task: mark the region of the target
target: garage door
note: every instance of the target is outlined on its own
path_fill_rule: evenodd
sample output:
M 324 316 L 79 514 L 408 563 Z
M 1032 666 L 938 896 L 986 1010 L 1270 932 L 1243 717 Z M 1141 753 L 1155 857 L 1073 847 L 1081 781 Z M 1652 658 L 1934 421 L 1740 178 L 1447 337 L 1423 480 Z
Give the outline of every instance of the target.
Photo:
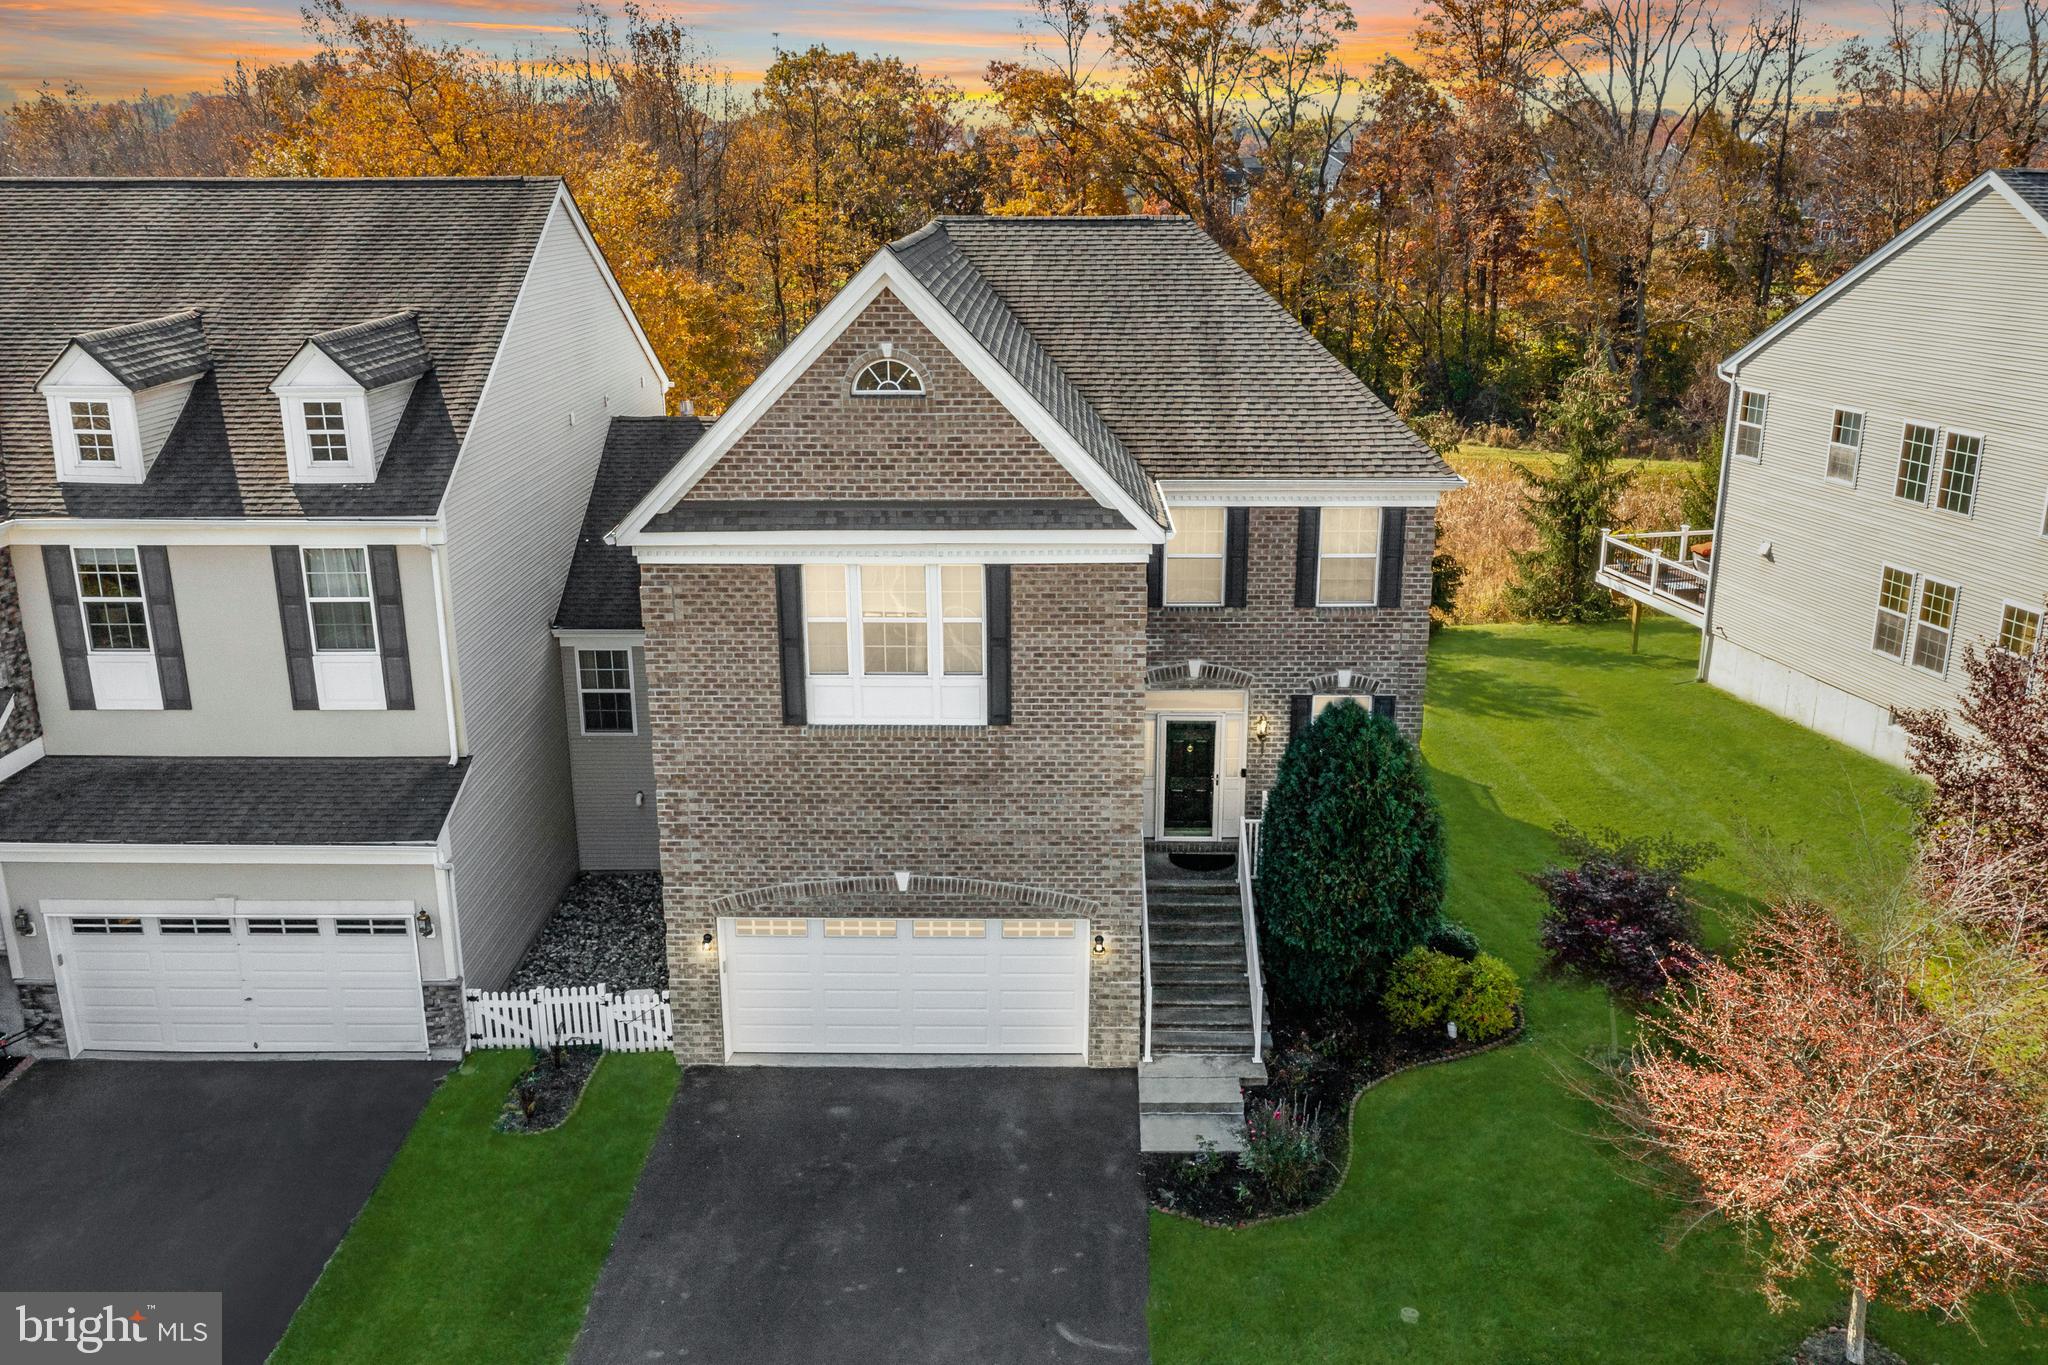
M 735 1053 L 1083 1054 L 1086 1050 L 1087 988 L 1087 921 L 962 918 L 902 920 L 756 917 L 720 921 L 728 1046 Z
M 80 1049 L 149 1051 L 404 1052 L 425 1050 L 426 1033 L 410 902 L 270 902 L 205 900 L 188 902 L 46 902 L 66 1023 Z

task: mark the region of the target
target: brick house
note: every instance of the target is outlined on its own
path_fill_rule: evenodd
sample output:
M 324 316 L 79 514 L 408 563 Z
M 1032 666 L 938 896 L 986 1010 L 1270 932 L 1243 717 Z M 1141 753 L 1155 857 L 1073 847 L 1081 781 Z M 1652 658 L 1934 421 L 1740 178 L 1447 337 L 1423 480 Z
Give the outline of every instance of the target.
M 616 811 L 602 859 L 662 871 L 679 1056 L 691 1064 L 881 1053 L 968 1054 L 1132 1067 L 1145 1051 L 1250 1059 L 1256 1053 L 1236 879 L 1184 884 L 1161 849 L 1234 851 L 1290 733 L 1336 697 L 1356 697 L 1416 736 L 1421 722 L 1435 502 L 1457 476 L 1188 220 L 1149 218 L 945 218 L 880 252 L 721 418 L 616 421 L 558 621 L 579 805 Z

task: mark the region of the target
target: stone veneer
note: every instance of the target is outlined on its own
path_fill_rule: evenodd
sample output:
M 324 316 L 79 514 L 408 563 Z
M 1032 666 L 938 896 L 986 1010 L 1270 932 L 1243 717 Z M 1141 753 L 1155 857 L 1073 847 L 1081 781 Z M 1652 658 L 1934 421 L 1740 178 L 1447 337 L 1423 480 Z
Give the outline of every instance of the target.
M 428 1049 L 436 1057 L 459 1057 L 466 1051 L 468 1043 L 462 980 L 423 982 L 422 989 Z
M 1141 867 L 1140 838 L 1145 592 L 1143 565 L 1018 564 L 1012 569 L 1013 725 L 991 727 L 798 726 L 781 723 L 774 572 L 767 566 L 643 565 L 641 590 L 660 819 L 662 868 L 677 1053 L 686 1064 L 724 1060 L 717 960 L 700 945 L 722 913 L 897 917 L 1062 914 L 1050 906 L 1079 906 L 1112 950 L 1090 964 L 1089 1060 L 1096 1066 L 1131 1067 L 1139 1054 Z M 899 869 L 920 876 L 907 893 L 887 889 Z M 797 882 L 862 879 L 820 889 Z M 949 877 L 1002 885 L 963 889 Z
M 1247 811 L 1256 811 L 1256 796 L 1269 788 L 1289 737 L 1289 698 L 1298 694 L 1340 690 L 1331 675 L 1345 669 L 1355 673 L 1351 690 L 1357 694 L 1390 693 L 1398 699 L 1397 722 L 1409 739 L 1419 738 L 1427 660 L 1431 559 L 1436 534 L 1433 508 L 1408 509 L 1400 606 L 1396 608 L 1302 608 L 1294 606 L 1298 510 L 1292 507 L 1254 507 L 1249 512 L 1246 601 L 1245 607 L 1160 607 L 1148 611 L 1148 667 L 1171 677 L 1171 688 L 1241 688 L 1247 691 L 1250 716 L 1267 715 L 1272 733 L 1263 751 L 1255 739 L 1247 745 Z M 1249 676 L 1219 680 L 1207 666 L 1201 679 L 1188 679 L 1179 667 L 1192 658 Z
M 19 982 L 15 984 L 29 1039 L 30 1050 L 38 1056 L 67 1056 L 67 1041 L 57 986 L 53 983 Z
M 14 706 L 5 726 L 0 728 L 0 755 L 11 752 L 37 738 L 41 732 L 29 655 L 22 623 L 20 602 L 11 553 L 0 548 L 0 688 L 10 689 L 14 696 Z

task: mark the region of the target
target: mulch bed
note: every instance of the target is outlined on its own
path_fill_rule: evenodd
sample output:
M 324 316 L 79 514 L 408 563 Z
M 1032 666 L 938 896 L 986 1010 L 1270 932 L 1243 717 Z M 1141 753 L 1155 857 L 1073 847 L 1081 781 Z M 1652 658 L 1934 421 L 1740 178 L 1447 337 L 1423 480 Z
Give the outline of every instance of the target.
M 11 1054 L 0 1054 L 0 1090 L 4 1090 L 12 1081 L 29 1063 L 31 1059 L 27 1055 Z
M 667 988 L 667 966 L 660 875 L 646 874 L 583 874 L 569 887 L 557 909 L 535 939 L 503 989 L 521 992 L 545 986 L 575 986 L 604 984 L 617 991 Z
M 589 1079 L 603 1056 L 602 1048 L 586 1046 L 570 1046 L 541 1053 L 535 1065 L 513 1083 L 496 1128 L 505 1133 L 537 1133 L 557 1128 L 573 1114 Z
M 1323 1178 L 1292 1203 L 1277 1199 L 1234 1153 L 1195 1154 L 1154 1153 L 1140 1159 L 1148 1196 L 1154 1208 L 1211 1225 L 1237 1227 L 1307 1212 L 1325 1202 L 1342 1184 L 1348 1167 L 1352 1112 L 1359 1098 L 1376 1083 L 1408 1070 L 1477 1055 L 1517 1041 L 1524 1029 L 1520 1017 L 1510 1032 L 1487 1042 L 1453 1041 L 1439 1034 L 1404 1034 L 1391 1031 L 1381 1019 L 1316 1030 L 1274 1025 L 1274 1047 L 1266 1059 L 1269 1083 L 1245 1091 L 1247 1114 L 1285 1104 L 1298 1114 L 1313 1116 L 1324 1132 L 1326 1161 Z
M 1834 1326 L 1817 1330 L 1802 1342 L 1793 1355 L 1786 1359 L 1785 1365 L 1846 1365 L 1846 1334 L 1842 1327 Z M 1864 1365 L 1907 1365 L 1906 1359 L 1866 1336 Z

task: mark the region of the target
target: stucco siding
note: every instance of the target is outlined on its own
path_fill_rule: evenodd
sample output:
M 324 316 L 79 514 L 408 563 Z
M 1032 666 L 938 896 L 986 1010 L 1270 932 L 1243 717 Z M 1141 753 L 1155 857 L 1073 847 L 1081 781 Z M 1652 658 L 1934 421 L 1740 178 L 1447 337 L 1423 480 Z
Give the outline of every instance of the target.
M 502 981 L 576 869 L 576 836 L 557 647 L 550 630 L 611 415 L 654 415 L 662 410 L 662 382 L 567 211 L 559 206 L 549 220 L 442 506 L 448 529 L 447 568 L 464 736 L 472 767 L 450 824 L 466 978 L 486 988 Z
M 1995 192 L 1986 192 L 1757 353 L 1741 369 L 1738 386 L 1769 394 L 1760 460 L 1729 459 L 1712 620 L 1716 638 L 1879 709 L 1954 705 L 1962 675 L 1963 647 L 1994 638 L 2007 599 L 2040 607 L 2048 588 L 2048 540 L 2041 532 L 2048 491 L 2048 434 L 2039 423 L 2039 378 L 2048 361 L 2048 239 Z M 1872 650 L 1880 572 L 1889 564 L 1960 588 L 1954 642 L 1945 676 Z M 1893 493 L 1907 421 L 1982 435 L 1981 468 L 1974 512 L 1967 516 L 1901 500 Z M 1864 434 L 1854 487 L 1824 477 L 1833 416 L 1838 407 L 1864 413 Z M 1709 680 L 1734 677 L 1715 659 Z
M 583 734 L 575 646 L 564 645 L 561 655 L 563 694 L 575 809 L 577 844 L 580 866 L 587 871 L 656 871 L 660 866 L 656 793 L 644 652 L 637 647 L 631 649 L 634 689 L 635 731 L 631 734 Z
M 190 710 L 73 710 L 68 703 L 40 545 L 15 546 L 11 550 L 48 752 L 58 754 L 261 756 L 374 755 L 446 755 L 448 746 L 430 554 L 417 544 L 397 548 L 415 706 L 413 710 L 293 710 L 269 546 L 173 545 L 167 549 L 192 703 Z M 107 543 L 104 537 L 81 525 L 80 543 Z M 292 527 L 279 527 L 278 541 L 292 544 Z

